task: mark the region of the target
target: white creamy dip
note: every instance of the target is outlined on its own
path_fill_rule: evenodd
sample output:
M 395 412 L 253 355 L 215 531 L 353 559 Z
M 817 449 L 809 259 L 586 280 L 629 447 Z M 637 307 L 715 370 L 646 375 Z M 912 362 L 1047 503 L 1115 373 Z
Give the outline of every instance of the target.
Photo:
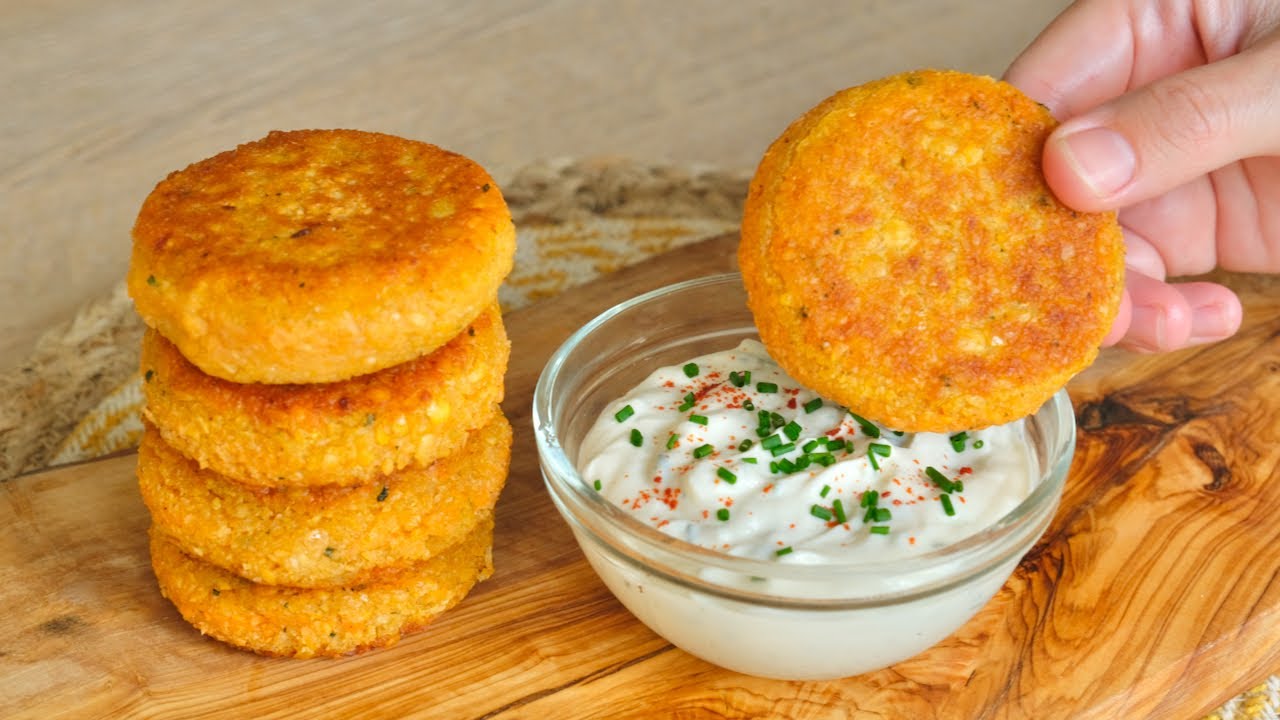
M 868 421 L 802 387 L 769 357 L 761 343 L 747 339 L 736 348 L 695 358 L 683 365 L 661 368 L 606 409 L 582 441 L 578 465 L 581 476 L 614 503 L 663 532 L 700 546 L 738 556 L 811 564 L 906 557 L 950 545 L 996 522 L 1030 494 L 1037 476 L 1021 422 L 958 434 L 901 434 Z

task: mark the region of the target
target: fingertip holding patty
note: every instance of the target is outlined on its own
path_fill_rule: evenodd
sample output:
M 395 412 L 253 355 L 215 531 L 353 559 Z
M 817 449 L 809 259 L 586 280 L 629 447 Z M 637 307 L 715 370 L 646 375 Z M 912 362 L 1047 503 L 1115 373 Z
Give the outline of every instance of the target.
M 135 224 L 127 286 L 139 314 L 206 374 L 241 383 L 327 383 L 373 372 L 413 359 L 448 342 L 491 302 L 514 260 L 515 231 L 507 205 L 492 178 L 475 162 L 432 145 L 383 134 L 349 130 L 301 130 L 274 133 L 169 174 L 144 201 Z
M 1060 204 L 1042 179 L 1040 159 L 1044 141 L 1056 123 L 1047 110 L 1005 82 L 951 71 L 922 70 L 900 74 L 836 93 L 796 120 L 767 150 L 752 181 L 744 211 L 738 261 L 761 338 L 773 357 L 799 381 L 866 417 L 901 430 L 942 432 L 999 425 L 1029 415 L 1092 361 L 1117 312 L 1123 287 L 1123 240 L 1114 213 L 1080 214 Z

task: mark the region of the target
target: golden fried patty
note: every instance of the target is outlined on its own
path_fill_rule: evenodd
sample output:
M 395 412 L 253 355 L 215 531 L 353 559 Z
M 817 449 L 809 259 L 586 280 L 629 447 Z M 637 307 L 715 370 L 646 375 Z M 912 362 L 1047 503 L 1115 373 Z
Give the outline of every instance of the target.
M 256 584 L 189 556 L 162 534 L 151 532 L 151 560 L 162 594 L 174 604 L 182 616 L 202 633 L 230 644 L 265 655 L 301 657 L 344 655 L 395 644 L 403 635 L 423 628 L 436 617 L 458 603 L 476 583 L 491 576 L 492 520 L 485 520 L 460 542 L 427 561 L 404 568 L 403 572 L 376 583 L 333 589 L 304 589 Z
M 1055 123 L 1048 111 L 1005 82 L 955 72 L 918 70 L 839 92 L 800 117 L 767 150 L 750 185 L 738 255 L 750 305 L 763 342 L 778 362 L 800 382 L 870 418 L 907 431 L 952 431 L 1009 422 L 1031 413 L 1093 359 L 1118 310 L 1123 280 L 1123 241 L 1114 214 L 1080 214 L 1060 205 L 1043 180 L 1040 161 L 1043 144 Z
M 207 375 L 186 361 L 173 345 L 152 329 L 144 335 L 141 358 L 146 417 L 156 425 L 167 443 L 200 464 L 239 481 L 266 487 L 363 483 L 413 463 L 425 465 L 459 448 L 467 433 L 490 420 L 503 396 L 503 380 L 510 348 L 496 303 L 491 305 L 449 343 L 430 354 L 378 372 L 335 383 L 296 385 L 238 384 Z
M 361 486 L 264 490 L 238 483 L 199 467 L 166 444 L 151 426 L 146 428 L 139 448 L 138 477 L 142 498 L 150 511 L 154 530 L 165 535 L 189 554 L 255 582 L 302 587 L 337 587 L 375 579 L 384 569 L 427 559 L 458 540 L 491 514 L 508 472 L 512 432 L 507 420 L 501 414 L 472 434 L 461 450 L 426 467 L 413 466 Z
M 209 374 L 238 382 L 297 383 L 331 382 L 383 369 L 434 350 L 459 332 L 491 302 L 513 262 L 515 234 L 508 208 L 489 175 L 471 160 L 432 145 L 381 134 L 348 130 L 278 131 L 170 174 L 144 201 L 135 224 L 127 287 L 141 317 L 173 342 L 189 360 Z

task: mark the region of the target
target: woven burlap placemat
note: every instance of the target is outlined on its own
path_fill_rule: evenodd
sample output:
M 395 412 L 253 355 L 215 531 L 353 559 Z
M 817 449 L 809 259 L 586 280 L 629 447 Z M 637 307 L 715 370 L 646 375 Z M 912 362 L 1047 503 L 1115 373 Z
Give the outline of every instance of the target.
M 694 241 L 737 229 L 749 175 L 706 168 L 681 168 L 609 159 L 544 161 L 522 169 L 502 186 L 519 231 L 515 267 L 499 295 L 504 310 L 513 310 L 651 256 Z M 141 430 L 141 396 L 137 354 L 143 328 L 121 283 L 108 295 L 85 305 L 72 319 L 43 333 L 31 355 L 16 369 L 0 376 L 0 481 L 54 465 L 90 459 L 136 446 Z M 1225 704 L 1205 720 L 1280 720 L 1280 677 L 1275 676 Z

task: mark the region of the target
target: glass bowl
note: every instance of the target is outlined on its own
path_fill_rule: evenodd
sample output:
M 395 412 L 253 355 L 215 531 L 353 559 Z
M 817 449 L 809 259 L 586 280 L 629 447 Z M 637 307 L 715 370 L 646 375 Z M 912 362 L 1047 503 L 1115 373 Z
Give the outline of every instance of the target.
M 542 472 L 548 491 L 594 570 L 623 605 L 652 630 L 683 650 L 717 665 L 751 675 L 785 679 L 829 679 L 873 671 L 914 656 L 951 634 L 986 604 L 1041 535 L 1054 515 L 1075 447 L 1074 415 L 1068 395 L 1062 390 L 1024 421 L 1036 483 L 1024 501 L 984 530 L 954 544 L 905 559 L 803 565 L 737 557 L 705 549 L 667 535 L 633 518 L 594 490 L 577 471 L 579 444 L 605 406 L 631 389 L 658 367 L 678 364 L 702 354 L 734 347 L 743 339 L 757 337 L 739 274 L 731 273 L 679 283 L 634 298 L 607 310 L 576 332 L 554 353 L 538 379 L 533 402 L 533 419 Z

